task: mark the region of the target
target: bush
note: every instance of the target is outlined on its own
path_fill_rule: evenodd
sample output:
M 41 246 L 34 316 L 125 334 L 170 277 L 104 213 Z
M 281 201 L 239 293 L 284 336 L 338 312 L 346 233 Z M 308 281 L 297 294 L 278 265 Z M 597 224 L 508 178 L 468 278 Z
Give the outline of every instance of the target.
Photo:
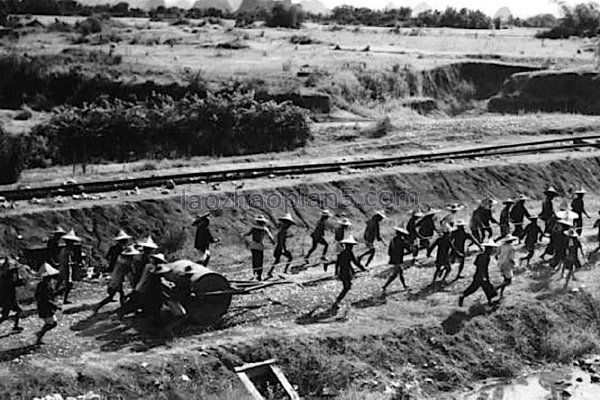
M 22 139 L 19 137 L 12 136 L 0 128 L 0 184 L 8 184 L 15 183 L 18 181 L 23 165 L 21 158 L 22 150 Z
M 310 129 L 307 111 L 288 103 L 262 102 L 255 100 L 253 93 L 241 94 L 236 92 L 231 94 L 214 95 L 209 93 L 205 98 L 191 96 L 175 101 L 167 96 L 155 96 L 144 102 L 104 101 L 82 107 L 61 107 L 48 123 L 37 126 L 31 134 L 31 145 L 28 152 L 27 164 L 39 166 L 50 160 L 50 164 L 67 164 L 90 161 L 130 161 L 132 153 L 137 158 L 183 157 L 197 155 L 234 155 L 287 150 L 304 146 L 310 138 Z
M 394 129 L 393 125 L 388 115 L 382 119 L 377 122 L 375 126 L 372 127 L 366 131 L 368 137 L 373 138 L 381 138 L 385 136 Z
M 98 33 L 102 31 L 102 23 L 98 17 L 93 16 L 87 18 L 83 21 L 76 24 L 76 29 L 82 36 L 86 36 L 93 33 Z
M 295 5 L 289 6 L 282 3 L 276 3 L 266 17 L 265 20 L 266 25 L 270 27 L 280 27 L 298 29 L 300 28 L 304 19 L 304 14 L 301 8 Z

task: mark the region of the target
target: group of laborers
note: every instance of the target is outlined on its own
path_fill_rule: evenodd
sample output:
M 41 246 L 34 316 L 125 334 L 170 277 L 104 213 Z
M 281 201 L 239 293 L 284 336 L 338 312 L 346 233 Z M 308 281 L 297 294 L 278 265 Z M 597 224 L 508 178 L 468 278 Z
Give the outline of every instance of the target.
M 470 232 L 466 232 L 464 220 L 458 218 L 458 212 L 464 208 L 458 204 L 447 206 L 448 214 L 438 221 L 434 218 L 441 210 L 430 209 L 426 214 L 419 209 L 414 211 L 405 227 L 395 227 L 395 234 L 388 247 L 389 262 L 393 267 L 393 272 L 382 288 L 384 292 L 398 277 L 404 288 L 408 287 L 404 278 L 405 256 L 412 254 L 412 264 L 421 250 L 425 250 L 429 258 L 436 249 L 434 281 L 446 281 L 451 272 L 452 265 L 458 263 L 458 270 L 455 280 L 463 278 L 466 250 L 475 244 L 482 251 L 475 259 L 476 270 L 472 283 L 460 298 L 460 304 L 481 286 L 490 301 L 497 296 L 501 299 L 506 288 L 511 285 L 515 268 L 525 262 L 529 266 L 538 244 L 547 236 L 550 240 L 541 258 L 544 262 L 550 254 L 549 265 L 557 272 L 562 265 L 561 279 L 566 274 L 566 287 L 571 279 L 575 279 L 574 272 L 582 266 L 579 255 L 585 257 L 579 238 L 582 232 L 583 216 L 589 217 L 584 206 L 585 189 L 576 191 L 570 207 L 564 207 L 558 212 L 554 211 L 553 201 L 559 194 L 552 186 L 544 191 L 545 198 L 542 205 L 542 212 L 539 217 L 545 224 L 544 231 L 538 224 L 538 216 L 532 215 L 526 207 L 527 197 L 521 194 L 515 199 L 505 199 L 499 222 L 494 218 L 492 208 L 498 202 L 489 198 L 483 200 L 471 215 Z M 386 216 L 378 211 L 367 223 L 363 237 L 367 250 L 359 257 L 355 257 L 352 251 L 357 242 L 348 232 L 351 224 L 347 218 L 340 220 L 335 230 L 336 251 L 337 255 L 336 274 L 343 284 L 343 289 L 335 302 L 336 306 L 349 291 L 354 273 L 353 265 L 362 270 L 372 261 L 375 253 L 374 241 L 382 241 L 379 224 Z M 319 245 L 323 246 L 322 258 L 324 262 L 329 246 L 325 238 L 326 221 L 332 214 L 324 210 L 312 234 L 313 243 L 305 258 L 309 258 Z M 504 281 L 499 286 L 493 287 L 490 282 L 488 268 L 494 254 Z M 523 242 L 527 255 L 516 260 L 516 244 Z M 500 226 L 500 235 L 494 240 L 492 223 Z M 600 243 L 600 218 L 593 226 L 598 229 L 598 239 Z M 362 264 L 363 257 L 367 257 L 367 264 Z M 600 245 L 594 252 L 600 251 Z
M 553 187 L 546 189 L 540 219 L 545 222 L 544 231 L 537 223 L 538 217 L 531 214 L 526 207 L 527 197 L 523 195 L 504 201 L 499 221 L 493 217 L 493 206 L 498 203 L 489 198 L 482 200 L 471 216 L 470 233 L 465 230 L 466 223 L 457 215 L 464 207 L 458 204 L 448 205 L 448 214 L 439 220 L 435 217 L 441 210 L 431 209 L 426 212 L 415 209 L 405 227 L 394 227 L 395 234 L 388 246 L 389 264 L 393 265 L 393 272 L 383 286 L 383 293 L 398 278 L 404 288 L 408 288 L 404 275 L 405 257 L 412 254 L 411 264 L 415 262 L 421 250 L 425 250 L 428 258 L 436 251 L 433 282 L 444 281 L 450 276 L 453 264 L 459 264 L 455 280 L 462 279 L 467 249 L 475 244 L 481 250 L 474 262 L 476 269 L 472 282 L 460 297 L 460 306 L 466 298 L 481 287 L 490 302 L 510 285 L 517 265 L 515 243 L 523 242 L 527 255 L 519 260 L 529 265 L 542 238 L 549 237 L 549 243 L 541 257 L 552 256 L 548 263 L 557 271 L 562 267 L 563 274 L 567 271 L 566 283 L 575 278 L 574 272 L 581 267 L 579 253 L 583 254 L 580 239 L 584 216 L 589 218 L 584 205 L 585 189 L 577 190 L 570 208 L 554 212 L 553 200 L 559 195 Z M 150 236 L 134 244 L 132 236 L 120 230 L 108 252 L 106 273 L 110 274 L 107 297 L 94 307 L 94 314 L 118 295 L 121 305 L 119 315 L 138 312 L 160 324 L 160 308 L 168 302 L 170 308 L 176 308 L 175 315 L 182 316 L 186 313 L 172 287 L 163 277 L 168 271 L 165 256 L 157 251 L 159 247 Z M 47 244 L 47 260 L 38 272 L 41 279 L 35 294 L 39 315 L 45 324 L 37 334 L 37 341 L 41 343 L 43 336 L 57 325 L 54 315 L 60 308 L 54 298 L 63 293 L 63 304 L 70 304 L 68 297 L 73 285 L 73 277 L 81 266 L 83 257 L 81 247 L 82 239 L 72 230 L 68 232 L 57 226 Z M 362 272 L 373 261 L 376 251 L 375 241 L 384 242 L 381 235 L 380 224 L 386 217 L 382 211 L 377 212 L 366 222 L 363 239 L 367 250 L 358 257 L 353 253 L 358 241 L 349 233 L 352 223 L 345 217 L 339 220 L 334 230 L 334 261 L 328 261 L 327 254 L 330 246 L 326 238 L 329 220 L 334 214 L 323 209 L 311 235 L 312 243 L 304 261 L 306 265 L 318 247 L 322 246 L 321 261 L 326 271 L 329 264 L 335 264 L 335 274 L 344 286 L 333 306 L 339 305 L 351 288 L 356 266 Z M 244 236 L 250 238 L 249 246 L 252 256 L 252 269 L 256 279 L 262 280 L 265 240 L 275 244 L 274 261 L 267 274 L 267 279 L 272 276 L 282 257 L 286 258 L 284 273 L 288 272 L 293 256 L 287 245 L 291 227 L 295 224 L 293 217 L 288 213 L 278 218 L 278 229 L 274 238 L 268 227 L 268 220 L 263 216 L 256 216 L 254 225 Z M 0 268 L 1 323 L 8 319 L 11 312 L 15 313 L 13 331 L 21 331 L 19 324 L 21 310 L 16 299 L 16 288 L 22 284 L 16 264 L 7 259 Z M 195 247 L 200 253 L 201 263 L 207 265 L 210 259 L 210 245 L 220 240 L 213 237 L 209 227 L 210 219 L 207 213 L 198 217 L 192 226 L 196 227 Z M 496 288 L 489 281 L 489 265 L 494 254 L 504 281 Z M 500 226 L 500 236 L 493 240 L 493 223 Z M 600 242 L 600 219 L 595 224 Z M 124 287 L 128 281 L 131 290 L 127 294 Z

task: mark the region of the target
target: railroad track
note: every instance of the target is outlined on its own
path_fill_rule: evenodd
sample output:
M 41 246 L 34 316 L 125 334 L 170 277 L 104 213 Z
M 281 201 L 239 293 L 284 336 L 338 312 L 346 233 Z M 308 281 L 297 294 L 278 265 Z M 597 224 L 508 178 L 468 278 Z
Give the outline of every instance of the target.
M 365 160 L 358 160 L 308 164 L 292 164 L 269 167 L 245 168 L 217 171 L 206 171 L 135 178 L 118 179 L 68 184 L 43 186 L 20 189 L 1 190 L 0 195 L 6 199 L 12 201 L 59 196 L 67 196 L 85 193 L 89 194 L 131 189 L 163 186 L 171 181 L 177 184 L 187 184 L 217 182 L 268 177 L 294 175 L 303 175 L 336 172 L 346 169 L 364 169 L 413 164 L 417 163 L 476 158 L 507 155 L 543 153 L 590 147 L 600 148 L 600 134 L 597 134 L 526 142 L 511 144 L 474 147 L 461 150 L 421 153 L 408 155 L 387 157 Z

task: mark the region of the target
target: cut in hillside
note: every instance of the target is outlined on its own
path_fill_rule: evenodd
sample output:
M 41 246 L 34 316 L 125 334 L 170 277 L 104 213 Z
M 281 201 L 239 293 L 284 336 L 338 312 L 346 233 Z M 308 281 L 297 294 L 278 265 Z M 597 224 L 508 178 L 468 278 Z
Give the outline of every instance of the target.
M 534 112 L 542 111 L 547 112 L 563 112 L 596 115 L 600 114 L 600 76 L 599 72 L 583 71 L 542 71 L 516 74 L 508 79 L 503 86 L 500 94 L 490 100 L 488 107 L 489 111 L 505 113 Z

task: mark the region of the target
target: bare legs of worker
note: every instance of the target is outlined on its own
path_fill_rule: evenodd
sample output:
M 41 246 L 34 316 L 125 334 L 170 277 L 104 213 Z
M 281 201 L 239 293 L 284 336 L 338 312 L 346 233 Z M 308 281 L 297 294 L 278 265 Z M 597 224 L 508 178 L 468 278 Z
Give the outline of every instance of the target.
M 344 280 L 342 281 L 343 285 L 343 289 L 342 290 L 336 299 L 334 303 L 333 308 L 338 308 L 339 304 L 345 297 L 351 288 L 352 286 L 352 281 L 350 280 Z
M 398 277 L 403 286 L 404 289 L 408 289 L 408 286 L 406 285 L 403 273 L 403 268 L 402 264 L 397 264 L 399 265 L 394 265 L 394 271 L 382 288 L 384 293 L 385 292 L 388 286 Z

